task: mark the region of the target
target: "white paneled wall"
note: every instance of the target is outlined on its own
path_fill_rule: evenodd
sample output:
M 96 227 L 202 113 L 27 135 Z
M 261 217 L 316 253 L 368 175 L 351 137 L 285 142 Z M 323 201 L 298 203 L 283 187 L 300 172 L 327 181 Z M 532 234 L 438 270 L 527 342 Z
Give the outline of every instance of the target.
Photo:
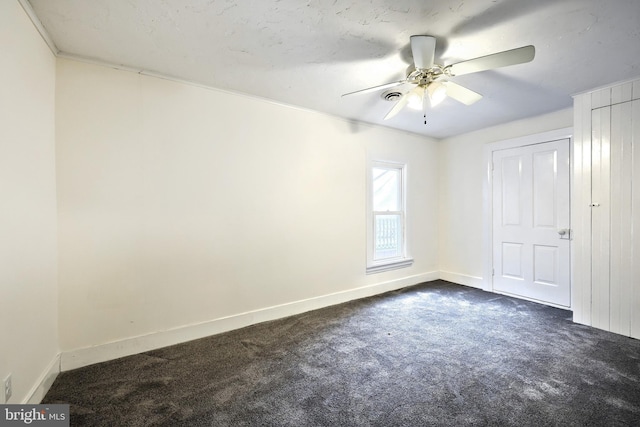
M 574 321 L 640 339 L 640 264 L 634 260 L 640 252 L 640 80 L 621 84 L 576 96 L 574 102 L 575 109 L 574 166 L 572 219 L 574 230 L 574 248 L 573 295 Z

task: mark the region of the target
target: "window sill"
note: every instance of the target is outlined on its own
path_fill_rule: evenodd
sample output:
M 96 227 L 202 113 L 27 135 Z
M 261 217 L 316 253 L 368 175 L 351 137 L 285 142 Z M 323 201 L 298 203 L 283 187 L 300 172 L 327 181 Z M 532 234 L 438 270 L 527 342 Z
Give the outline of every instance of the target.
M 406 258 L 404 259 L 371 265 L 366 268 L 366 274 L 373 274 L 381 272 L 403 268 L 411 266 L 413 263 L 413 258 Z

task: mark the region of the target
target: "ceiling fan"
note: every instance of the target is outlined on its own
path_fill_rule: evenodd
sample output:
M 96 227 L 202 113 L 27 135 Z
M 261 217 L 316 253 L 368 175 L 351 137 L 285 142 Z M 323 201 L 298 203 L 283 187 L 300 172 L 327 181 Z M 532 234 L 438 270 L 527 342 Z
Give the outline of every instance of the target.
M 416 85 L 410 91 L 400 96 L 398 101 L 385 117 L 386 120 L 396 115 L 407 105 L 425 111 L 429 102 L 432 107 L 436 105 L 448 96 L 466 105 L 470 105 L 481 99 L 482 95 L 446 79 L 448 78 L 532 61 L 535 55 L 535 47 L 531 45 L 476 58 L 444 66 L 434 63 L 436 41 L 436 37 L 425 35 L 414 35 L 409 38 L 414 61 L 414 65 L 410 67 L 406 78 L 402 80 L 372 87 L 344 94 L 342 96 L 367 93 L 397 86 L 406 83 Z

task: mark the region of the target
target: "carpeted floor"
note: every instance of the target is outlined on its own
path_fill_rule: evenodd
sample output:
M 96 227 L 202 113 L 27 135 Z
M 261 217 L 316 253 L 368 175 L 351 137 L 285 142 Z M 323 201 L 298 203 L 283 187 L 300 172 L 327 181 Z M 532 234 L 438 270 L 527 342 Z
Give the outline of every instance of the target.
M 368 298 L 63 373 L 57 379 L 42 403 L 70 403 L 72 425 L 134 426 L 151 425 L 182 426 L 485 426 L 640 426 L 640 341 L 571 323 L 571 312 L 438 281 Z

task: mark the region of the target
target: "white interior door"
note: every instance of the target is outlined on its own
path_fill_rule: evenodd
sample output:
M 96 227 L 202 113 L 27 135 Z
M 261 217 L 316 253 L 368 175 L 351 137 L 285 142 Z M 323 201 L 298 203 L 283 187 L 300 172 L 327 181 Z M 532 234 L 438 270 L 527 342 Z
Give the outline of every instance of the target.
M 493 241 L 493 291 L 560 306 L 570 307 L 570 246 L 569 139 L 554 141 L 497 151 L 493 151 Z

